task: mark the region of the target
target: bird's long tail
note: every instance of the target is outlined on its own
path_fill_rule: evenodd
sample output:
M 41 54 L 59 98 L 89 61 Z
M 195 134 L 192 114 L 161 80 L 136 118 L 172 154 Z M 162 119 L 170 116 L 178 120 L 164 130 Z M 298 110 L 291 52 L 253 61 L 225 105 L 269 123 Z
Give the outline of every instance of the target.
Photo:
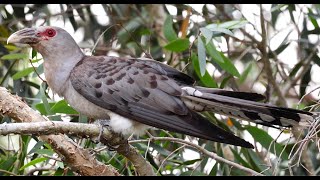
M 184 92 L 182 96 L 186 105 L 191 109 L 199 112 L 206 111 L 211 111 L 220 114 L 239 119 L 245 120 L 272 127 L 279 126 L 283 127 L 302 126 L 308 126 L 313 120 L 315 114 L 310 112 L 289 108 L 278 107 L 273 105 L 257 102 L 254 101 L 263 99 L 263 96 L 255 93 L 238 92 L 221 90 L 217 89 L 197 87 L 195 88 L 187 87 L 183 87 Z

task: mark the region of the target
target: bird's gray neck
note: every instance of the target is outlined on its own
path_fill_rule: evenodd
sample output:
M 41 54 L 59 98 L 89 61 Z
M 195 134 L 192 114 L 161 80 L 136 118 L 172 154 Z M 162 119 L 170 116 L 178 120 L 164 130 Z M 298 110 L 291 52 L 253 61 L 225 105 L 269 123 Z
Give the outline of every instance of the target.
M 85 55 L 83 53 L 80 48 L 70 52 L 72 52 L 72 54 L 67 54 L 69 53 L 63 54 L 55 54 L 55 56 L 44 57 L 44 71 L 47 83 L 54 93 L 56 93 L 60 96 L 63 96 L 69 79 L 70 74 L 72 70 L 76 65 L 77 63 L 83 59 Z

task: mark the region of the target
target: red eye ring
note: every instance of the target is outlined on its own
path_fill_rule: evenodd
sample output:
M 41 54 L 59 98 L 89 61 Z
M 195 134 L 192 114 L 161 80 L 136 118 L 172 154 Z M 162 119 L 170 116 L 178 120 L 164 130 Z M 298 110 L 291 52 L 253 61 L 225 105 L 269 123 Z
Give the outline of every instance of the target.
M 55 36 L 56 32 L 55 30 L 51 29 L 47 29 L 45 33 L 47 36 L 51 37 Z

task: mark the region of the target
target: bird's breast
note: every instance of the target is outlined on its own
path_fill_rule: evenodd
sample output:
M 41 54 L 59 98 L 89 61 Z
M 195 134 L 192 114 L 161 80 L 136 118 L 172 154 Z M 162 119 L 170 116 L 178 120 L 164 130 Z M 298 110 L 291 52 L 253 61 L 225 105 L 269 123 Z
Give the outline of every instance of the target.
M 65 99 L 70 105 L 72 107 L 80 113 L 91 118 L 97 119 L 108 120 L 109 120 L 109 125 L 114 132 L 120 133 L 125 136 L 128 136 L 132 134 L 136 135 L 140 135 L 144 133 L 147 128 L 149 128 L 149 126 L 147 126 L 119 115 L 107 109 L 102 108 L 92 103 L 86 99 L 74 89 L 70 81 L 69 82 L 68 80 L 66 89 L 63 95 Z

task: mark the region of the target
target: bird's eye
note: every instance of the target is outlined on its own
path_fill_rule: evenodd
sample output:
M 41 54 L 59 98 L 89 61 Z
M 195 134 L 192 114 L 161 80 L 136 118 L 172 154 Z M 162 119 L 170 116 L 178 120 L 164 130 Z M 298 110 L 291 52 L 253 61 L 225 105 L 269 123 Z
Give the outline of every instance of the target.
M 46 30 L 46 35 L 50 37 L 56 36 L 54 35 L 56 34 L 55 30 L 51 29 L 47 29 L 49 30 Z

